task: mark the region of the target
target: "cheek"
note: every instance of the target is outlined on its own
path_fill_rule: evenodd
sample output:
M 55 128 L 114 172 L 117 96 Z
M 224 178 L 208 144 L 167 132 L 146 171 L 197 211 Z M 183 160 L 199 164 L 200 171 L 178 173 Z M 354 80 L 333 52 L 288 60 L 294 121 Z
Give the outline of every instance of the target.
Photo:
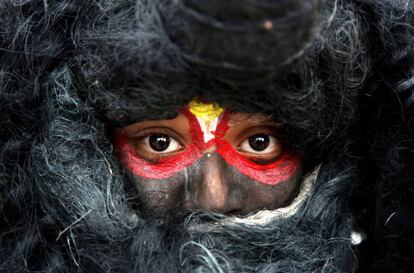
M 130 177 L 138 192 L 138 196 L 140 201 L 140 206 L 143 211 L 149 214 L 161 214 L 181 206 L 183 197 L 185 194 L 185 175 L 183 171 L 166 179 L 149 179 L 130 173 Z
M 270 210 L 276 209 L 288 205 L 297 194 L 299 177 L 301 173 L 301 167 L 297 168 L 297 170 L 289 179 L 281 181 L 272 185 L 263 183 L 243 174 L 237 169 L 231 166 L 228 166 L 225 176 L 231 184 L 231 194 L 228 196 L 233 200 L 244 203 L 240 212 L 243 214 L 263 209 Z
M 173 156 L 162 158 L 156 162 L 150 162 L 138 156 L 134 147 L 127 140 L 123 135 L 118 134 L 115 141 L 115 146 L 124 165 L 134 174 L 139 177 L 142 177 L 148 179 L 165 179 L 174 176 L 201 157 L 201 155 L 197 148 L 193 145 L 188 145 L 184 151 Z
M 223 140 L 219 140 L 217 151 L 225 160 L 229 164 L 245 175 L 265 185 L 275 185 L 285 181 L 295 179 L 296 174 L 299 172 L 301 159 L 299 155 L 293 152 L 286 151 L 274 162 L 263 165 L 255 163 L 244 157 L 239 153 L 227 142 Z
M 289 179 L 281 182 L 275 185 L 268 185 L 261 183 L 256 183 L 256 185 L 249 188 L 249 202 L 252 206 L 249 210 L 261 209 L 265 208 L 270 210 L 282 207 L 288 205 L 297 194 L 297 176 L 295 175 Z

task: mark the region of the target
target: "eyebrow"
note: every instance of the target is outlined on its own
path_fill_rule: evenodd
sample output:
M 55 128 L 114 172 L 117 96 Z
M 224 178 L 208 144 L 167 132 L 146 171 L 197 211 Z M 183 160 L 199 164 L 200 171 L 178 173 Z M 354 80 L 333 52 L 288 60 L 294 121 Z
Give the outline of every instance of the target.
M 282 124 L 275 121 L 269 117 L 255 117 L 253 116 L 232 118 L 230 115 L 229 121 L 229 125 L 231 126 L 235 126 L 239 124 L 253 123 L 253 125 L 257 124 L 262 125 L 277 126 L 281 126 Z

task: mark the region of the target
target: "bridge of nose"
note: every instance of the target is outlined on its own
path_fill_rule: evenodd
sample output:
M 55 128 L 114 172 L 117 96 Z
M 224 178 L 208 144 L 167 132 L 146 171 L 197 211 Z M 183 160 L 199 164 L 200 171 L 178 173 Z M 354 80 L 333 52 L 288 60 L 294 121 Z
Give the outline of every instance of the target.
M 207 153 L 202 160 L 199 177 L 198 181 L 194 181 L 194 185 L 192 186 L 194 199 L 194 208 L 209 210 L 224 213 L 241 209 L 242 205 L 242 200 L 235 198 L 234 191 L 234 185 L 228 175 L 228 166 L 224 159 L 218 153 Z

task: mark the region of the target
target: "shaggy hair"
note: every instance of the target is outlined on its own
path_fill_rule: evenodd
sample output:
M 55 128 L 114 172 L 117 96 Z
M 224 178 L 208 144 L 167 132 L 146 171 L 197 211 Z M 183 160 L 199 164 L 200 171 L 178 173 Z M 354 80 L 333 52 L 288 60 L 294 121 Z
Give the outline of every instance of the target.
M 0 218 L 0 272 L 356 272 L 410 272 L 414 262 L 414 217 L 410 202 L 414 197 L 413 175 L 414 97 L 414 3 L 409 0 L 364 1 L 360 0 L 227 0 L 97 0 L 93 1 L 71 0 L 5 0 L 0 2 Z M 197 96 L 236 111 L 267 114 L 286 128 L 286 137 L 292 146 L 304 155 L 304 169 L 306 173 L 321 165 L 318 177 L 309 196 L 294 216 L 277 219 L 266 225 L 250 226 L 242 224 L 224 225 L 216 224 L 227 216 L 206 212 L 172 213 L 170 217 L 143 219 L 136 207 L 136 193 L 111 144 L 113 132 L 117 127 L 143 120 L 174 117 L 178 109 Z M 366 241 L 352 245 L 351 234 L 365 234 Z

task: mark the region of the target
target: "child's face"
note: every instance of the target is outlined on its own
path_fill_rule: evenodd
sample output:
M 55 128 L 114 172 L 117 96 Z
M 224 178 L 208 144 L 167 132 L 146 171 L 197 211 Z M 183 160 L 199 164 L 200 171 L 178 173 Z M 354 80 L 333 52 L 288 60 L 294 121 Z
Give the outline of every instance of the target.
M 228 214 L 243 215 L 257 210 L 274 209 L 284 206 L 294 197 L 298 177 L 301 172 L 301 157 L 290 149 L 283 139 L 282 127 L 262 114 L 251 114 L 227 111 L 215 104 L 192 101 L 188 106 L 180 110 L 179 114 L 175 119 L 145 121 L 132 124 L 118 130 L 115 140 L 115 145 L 124 164 L 131 174 L 139 193 L 143 208 L 148 213 L 162 214 L 174 209 L 204 209 Z

